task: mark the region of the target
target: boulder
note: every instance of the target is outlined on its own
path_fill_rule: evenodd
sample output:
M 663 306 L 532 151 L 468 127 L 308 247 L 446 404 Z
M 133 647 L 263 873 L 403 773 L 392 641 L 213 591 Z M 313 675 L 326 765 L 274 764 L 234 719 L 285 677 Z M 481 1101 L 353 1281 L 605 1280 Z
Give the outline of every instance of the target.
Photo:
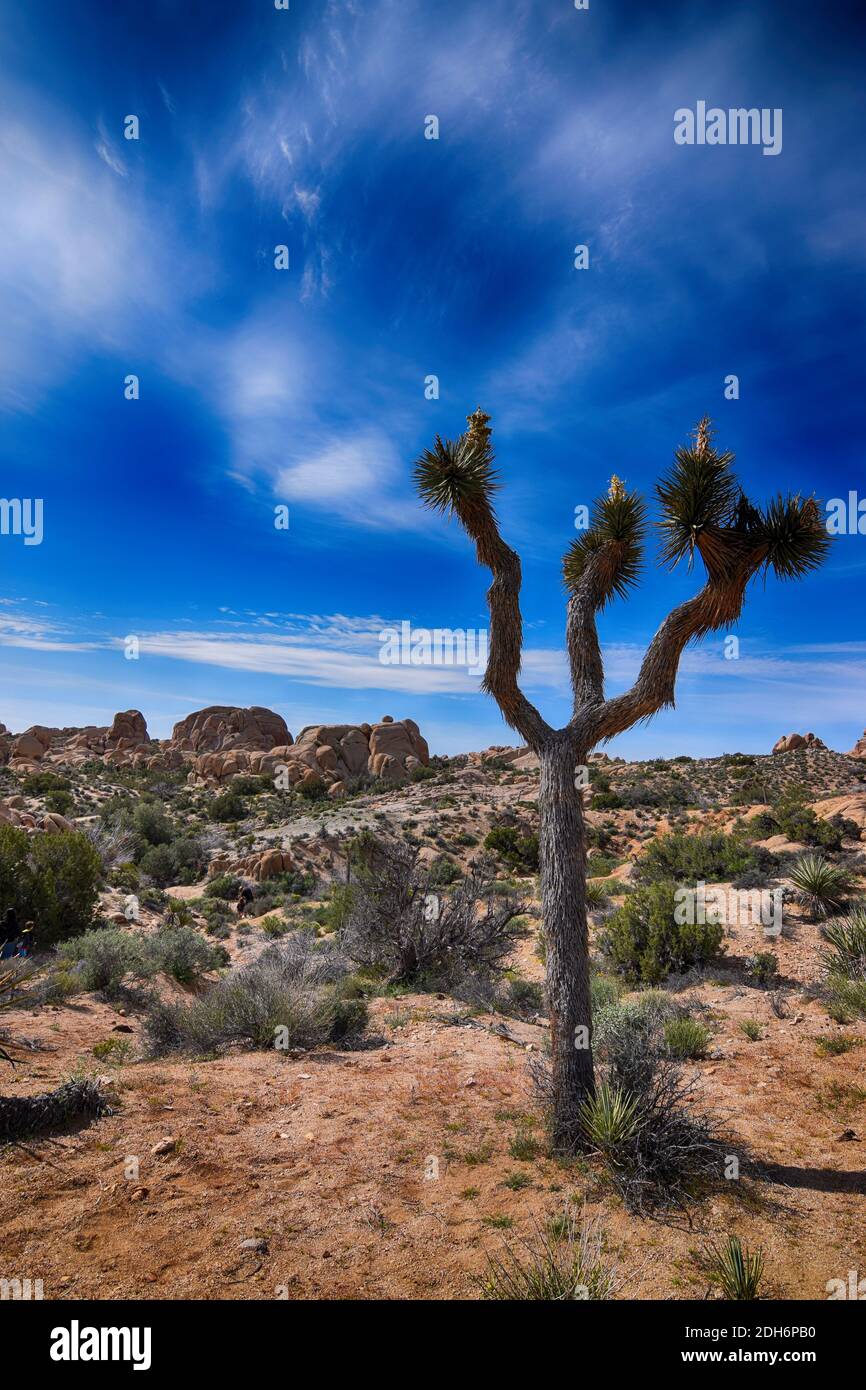
M 849 756 L 858 757 L 866 757 L 866 731 L 865 729 L 863 735 L 858 739 L 853 747 L 849 752 Z
M 17 762 L 37 762 L 45 756 L 46 746 L 33 732 L 28 732 L 15 737 L 10 750 L 10 760 Z
M 792 733 L 780 738 L 771 750 L 773 754 L 783 753 L 804 748 L 826 749 L 824 742 L 810 732 L 804 735 Z
M 180 747 L 196 752 L 217 751 L 240 748 L 268 751 L 278 746 L 291 745 L 292 738 L 281 716 L 264 707 L 210 706 L 189 715 L 174 725 L 171 742 Z
M 106 740 L 107 744 L 129 748 L 137 747 L 150 741 L 149 739 L 146 722 L 143 715 L 137 710 L 116 713 L 111 727 L 107 733 Z

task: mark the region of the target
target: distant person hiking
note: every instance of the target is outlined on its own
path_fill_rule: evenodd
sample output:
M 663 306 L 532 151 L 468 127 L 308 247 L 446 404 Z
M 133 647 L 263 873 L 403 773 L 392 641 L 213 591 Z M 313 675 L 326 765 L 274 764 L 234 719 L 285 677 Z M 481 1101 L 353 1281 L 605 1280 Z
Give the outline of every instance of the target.
M 244 915 L 253 898 L 253 889 L 248 885 L 243 885 L 240 890 L 236 904 L 236 912 L 238 916 Z

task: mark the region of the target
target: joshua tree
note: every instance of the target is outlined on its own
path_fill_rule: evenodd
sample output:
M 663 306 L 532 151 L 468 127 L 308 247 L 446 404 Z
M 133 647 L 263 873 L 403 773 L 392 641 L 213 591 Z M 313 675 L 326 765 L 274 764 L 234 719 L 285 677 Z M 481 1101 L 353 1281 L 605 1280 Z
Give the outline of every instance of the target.
M 605 699 L 603 665 L 595 617 L 613 598 L 625 598 L 638 579 L 648 525 L 644 500 L 615 477 L 593 505 L 589 527 L 570 546 L 562 562 L 567 601 L 566 641 L 573 693 L 573 714 L 563 729 L 550 727 L 517 683 L 521 664 L 520 558 L 502 539 L 492 500 L 498 488 L 488 415 L 478 409 L 468 418 L 469 429 L 455 441 L 440 439 L 416 461 L 415 480 L 424 504 L 455 515 L 475 545 L 478 563 L 490 570 L 488 662 L 482 688 L 496 699 L 505 720 L 539 757 L 541 892 L 547 963 L 546 987 L 552 1042 L 554 1144 L 560 1151 L 573 1147 L 579 1133 L 579 1106 L 593 1091 L 586 886 L 586 829 L 576 772 L 596 746 L 674 703 L 675 680 L 681 655 L 688 642 L 731 625 L 740 617 L 749 580 L 772 569 L 779 579 L 798 579 L 821 564 L 830 543 L 815 499 L 780 495 L 761 509 L 747 500 L 732 469 L 733 455 L 715 450 L 709 420 L 701 421 L 690 444 L 676 450 L 673 465 L 655 487 L 660 505 L 661 563 L 668 568 L 699 555 L 706 573 L 702 589 L 671 612 L 650 643 L 633 687 L 619 696 Z

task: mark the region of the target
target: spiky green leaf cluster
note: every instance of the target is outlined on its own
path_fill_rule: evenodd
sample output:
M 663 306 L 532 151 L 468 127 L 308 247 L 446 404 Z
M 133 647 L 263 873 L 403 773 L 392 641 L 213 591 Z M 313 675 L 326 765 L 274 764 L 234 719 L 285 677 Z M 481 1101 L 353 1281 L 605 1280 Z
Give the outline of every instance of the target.
M 779 579 L 798 579 L 822 565 L 831 543 L 814 498 L 780 494 L 763 509 L 753 504 L 744 494 L 733 471 L 732 453 L 717 453 L 712 444 L 708 420 L 699 425 L 695 444 L 676 449 L 673 466 L 656 487 L 662 510 L 662 562 L 673 568 L 684 557 L 691 566 L 697 548 L 713 580 L 724 580 L 737 570 L 745 555 L 754 555 L 758 569 L 771 569 Z
M 786 497 L 780 494 L 763 509 L 760 527 L 761 536 L 767 547 L 766 565 L 772 568 L 779 579 L 799 579 L 822 564 L 831 547 L 831 539 L 822 520 L 818 505 L 814 498 L 803 498 L 799 495 Z
M 413 475 L 418 492 L 424 503 L 434 509 L 453 513 L 489 500 L 499 486 L 493 463 L 493 451 L 488 439 L 468 431 L 455 440 L 444 440 L 437 435 L 433 448 L 425 450 L 416 462 Z
M 733 453 L 717 454 L 708 442 L 676 448 L 673 467 L 657 484 L 657 493 L 662 509 L 661 527 L 663 538 L 661 557 L 663 562 L 672 568 L 685 557 L 691 565 L 696 547 L 702 538 L 736 523 L 742 493 L 732 469 Z
M 600 608 L 615 596 L 624 598 L 639 579 L 646 528 L 646 511 L 644 501 L 636 491 L 627 492 L 618 482 L 608 494 L 597 498 L 593 504 L 589 528 L 572 542 L 563 560 L 563 577 L 566 588 L 573 592 L 577 589 L 591 557 L 596 556 L 597 603 Z

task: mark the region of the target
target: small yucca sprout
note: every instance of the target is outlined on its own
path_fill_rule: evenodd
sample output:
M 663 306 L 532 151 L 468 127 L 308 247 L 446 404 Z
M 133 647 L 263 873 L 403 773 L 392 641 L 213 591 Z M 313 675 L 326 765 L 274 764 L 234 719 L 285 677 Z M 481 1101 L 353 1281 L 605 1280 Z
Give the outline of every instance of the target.
M 584 1131 L 593 1144 L 604 1153 L 611 1154 L 634 1134 L 636 1122 L 637 1098 L 626 1093 L 618 1087 L 603 1083 L 597 1087 L 595 1095 L 586 1100 L 581 1108 L 581 1120 Z
M 708 1264 L 726 1299 L 734 1301 L 749 1301 L 757 1299 L 764 1270 L 765 1258 L 761 1249 L 751 1255 L 737 1236 L 730 1236 L 723 1247 L 710 1245 L 708 1251 Z

